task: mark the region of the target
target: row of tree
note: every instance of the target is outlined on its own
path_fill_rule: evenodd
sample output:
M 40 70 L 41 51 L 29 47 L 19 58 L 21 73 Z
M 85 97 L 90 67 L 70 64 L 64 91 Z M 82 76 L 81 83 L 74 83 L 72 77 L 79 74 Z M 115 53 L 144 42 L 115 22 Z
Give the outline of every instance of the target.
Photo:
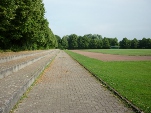
M 64 36 L 61 38 L 57 35 L 55 35 L 58 41 L 58 48 L 63 49 L 108 49 L 112 48 L 129 49 L 151 49 L 151 40 L 149 37 L 148 39 L 144 38 L 142 40 L 138 40 L 135 38 L 132 40 L 128 40 L 127 38 L 123 38 L 123 40 L 119 42 L 118 43 L 118 39 L 116 37 L 114 38 L 110 38 L 104 37 L 104 38 L 100 35 L 96 34 L 92 35 L 93 34 L 89 34 L 82 36 L 77 36 L 76 34 L 73 34 Z
M 144 38 L 142 40 L 138 40 L 135 38 L 132 40 L 128 40 L 127 38 L 123 38 L 123 40 L 119 42 L 117 38 L 107 38 L 97 34 L 91 35 L 93 34 L 89 34 L 82 36 L 78 36 L 75 34 L 67 35 L 61 38 L 58 36 L 53 34 L 53 33 L 49 27 L 47 19 L 46 20 L 44 16 L 45 12 L 44 5 L 41 0 L 18 0 L 20 1 L 12 0 L 1 0 L 0 5 L 0 49 L 10 49 L 15 51 L 20 50 L 29 50 L 44 49 L 55 48 L 57 47 L 63 49 L 102 49 L 117 48 L 128 49 L 132 48 L 135 49 L 140 48 L 144 48 L 148 49 L 151 48 L 151 40 L 149 37 L 148 39 Z
M 44 16 L 45 12 L 44 5 L 42 1 L 43 0 L 1 0 L 0 5 L 0 49 L 22 50 L 26 50 L 43 49 L 47 49 L 57 47 L 57 43 L 58 45 L 56 38 L 51 30 L 48 26 L 49 22 L 48 24 L 47 18 L 46 20 Z
M 142 40 L 138 40 L 135 38 L 132 40 L 128 40 L 127 38 L 123 38 L 123 40 L 119 42 L 120 48 L 125 49 L 151 49 L 151 39 L 149 38 L 143 38 Z

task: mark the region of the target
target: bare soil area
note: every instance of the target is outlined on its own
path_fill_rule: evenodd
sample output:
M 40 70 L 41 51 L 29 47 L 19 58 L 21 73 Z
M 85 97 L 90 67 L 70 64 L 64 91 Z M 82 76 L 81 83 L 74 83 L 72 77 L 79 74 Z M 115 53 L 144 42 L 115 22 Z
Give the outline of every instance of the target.
M 85 56 L 89 56 L 87 57 L 93 58 L 104 61 L 146 61 L 151 60 L 151 56 L 133 56 L 119 55 L 105 54 L 99 53 L 89 52 L 77 50 L 72 50 L 73 52 L 84 55 Z

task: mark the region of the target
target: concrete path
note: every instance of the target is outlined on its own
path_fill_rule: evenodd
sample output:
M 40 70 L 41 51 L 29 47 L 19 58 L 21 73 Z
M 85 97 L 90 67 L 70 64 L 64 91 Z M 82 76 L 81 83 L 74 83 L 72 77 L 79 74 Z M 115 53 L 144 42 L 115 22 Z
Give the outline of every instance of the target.
M 61 51 L 57 56 L 50 66 L 45 71 L 43 75 L 39 80 L 38 82 L 28 94 L 26 98 L 19 104 L 18 108 L 13 112 L 18 113 L 132 113 L 131 109 L 125 107 L 123 103 L 109 91 L 105 88 L 103 87 L 101 83 L 94 78 L 91 74 L 75 61 L 68 55 L 65 52 Z

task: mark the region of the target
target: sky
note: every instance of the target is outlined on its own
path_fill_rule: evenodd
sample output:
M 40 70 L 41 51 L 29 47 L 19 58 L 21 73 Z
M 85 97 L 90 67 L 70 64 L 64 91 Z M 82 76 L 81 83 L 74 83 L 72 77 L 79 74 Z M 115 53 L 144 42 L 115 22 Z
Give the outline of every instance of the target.
M 45 15 L 49 23 L 49 27 L 50 27 L 54 34 L 60 36 L 61 38 L 66 35 L 77 34 L 75 35 L 82 36 L 86 34 L 97 34 L 102 35 L 102 37 L 114 38 L 118 38 L 118 40 L 122 40 L 123 38 L 134 39 L 134 38 L 141 39 L 144 37 L 147 38 L 151 38 L 151 0 L 43 0 L 46 12 Z

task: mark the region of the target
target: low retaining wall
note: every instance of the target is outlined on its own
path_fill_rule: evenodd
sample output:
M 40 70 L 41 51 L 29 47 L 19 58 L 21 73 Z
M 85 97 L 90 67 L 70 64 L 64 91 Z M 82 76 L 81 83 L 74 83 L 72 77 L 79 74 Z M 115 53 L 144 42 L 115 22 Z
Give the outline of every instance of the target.
M 21 69 L 39 60 L 43 58 L 47 55 L 51 53 L 49 53 L 45 55 L 31 60 L 24 62 L 22 62 L 22 63 L 9 68 L 5 69 L 1 71 L 0 72 L 0 79 L 1 79 L 9 75 L 14 72 L 16 72 Z
M 8 98 L 10 99 L 8 100 L 2 105 L 0 109 L 0 113 L 9 113 L 11 110 L 16 104 L 22 96 L 33 83 L 36 79 L 41 73 L 50 62 L 51 64 L 51 61 L 56 57 L 53 57 L 53 59 L 51 58 L 46 65 L 40 67 L 35 71 L 33 75 L 29 80 L 30 81 L 26 82 L 23 86 L 22 85 L 20 89 L 17 89 L 19 90 L 15 92 L 12 96 L 13 97 Z
M 16 55 L 5 57 L 0 58 L 0 63 L 4 63 L 10 61 L 15 60 L 29 56 L 33 56 L 37 54 L 42 54 L 40 53 L 49 52 L 47 51 L 41 51 L 43 52 L 32 53 L 26 54 Z

